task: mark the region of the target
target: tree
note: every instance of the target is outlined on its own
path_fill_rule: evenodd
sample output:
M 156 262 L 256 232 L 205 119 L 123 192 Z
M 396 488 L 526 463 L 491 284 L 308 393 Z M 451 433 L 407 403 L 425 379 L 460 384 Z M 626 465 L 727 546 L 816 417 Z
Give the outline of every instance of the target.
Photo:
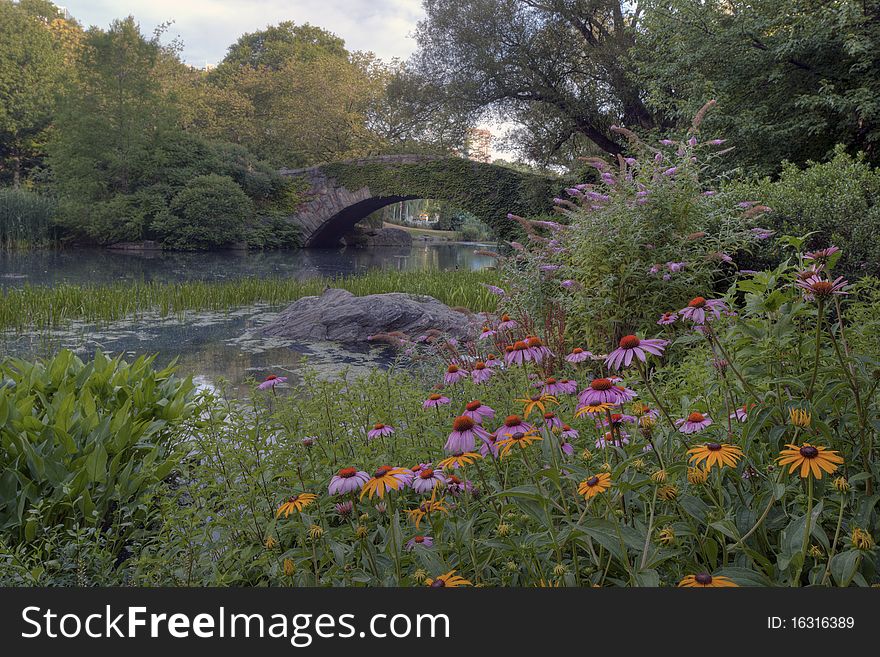
M 793 0 L 656 0 L 647 7 L 642 25 L 644 31 L 634 52 L 641 81 L 650 93 L 650 106 L 674 119 L 688 118 L 707 98 L 717 98 L 718 106 L 706 119 L 705 128 L 729 139 L 736 148 L 733 156 L 752 173 L 776 173 L 785 159 L 799 164 L 828 157 L 837 143 L 844 143 L 852 153 L 864 149 L 872 162 L 880 162 L 880 4 L 877 0 L 812 1 Z
M 623 151 L 623 144 L 609 128 L 619 122 L 632 128 L 651 129 L 657 125 L 657 119 L 644 103 L 642 89 L 631 79 L 630 54 L 636 40 L 641 11 L 637 4 L 617 0 L 425 0 L 426 17 L 417 30 L 419 50 L 414 57 L 415 70 L 451 105 L 477 116 L 488 111 L 522 124 L 520 142 L 533 156 L 547 163 L 582 136 L 595 149 L 614 154 Z
M 55 91 L 61 76 L 62 56 L 54 41 L 46 19 L 34 14 L 34 2 L 22 2 L 20 6 L 7 0 L 0 0 L 0 178 L 9 177 L 15 186 L 19 186 L 23 174 L 35 164 L 42 155 L 55 107 Z

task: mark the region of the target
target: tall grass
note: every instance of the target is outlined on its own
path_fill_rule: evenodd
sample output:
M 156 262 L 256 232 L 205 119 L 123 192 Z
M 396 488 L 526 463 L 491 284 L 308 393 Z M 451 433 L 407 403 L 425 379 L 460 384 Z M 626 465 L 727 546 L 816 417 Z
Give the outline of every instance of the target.
M 495 271 L 398 271 L 374 270 L 360 275 L 302 280 L 276 278 L 256 279 L 252 278 L 218 282 L 191 281 L 182 283 L 166 283 L 144 282 L 89 285 L 26 286 L 19 288 L 9 288 L 0 293 L 0 329 L 54 328 L 75 320 L 100 323 L 136 318 L 148 313 L 157 313 L 163 317 L 183 314 L 187 311 L 220 311 L 256 304 L 280 305 L 307 296 L 319 295 L 328 286 L 346 289 L 358 296 L 391 292 L 402 292 L 429 295 L 451 306 L 463 306 L 475 311 L 490 311 L 496 309 L 496 298 L 479 283 L 498 283 Z
M 53 199 L 25 189 L 0 188 L 0 248 L 11 250 L 45 247 L 51 243 L 51 220 L 57 206 Z

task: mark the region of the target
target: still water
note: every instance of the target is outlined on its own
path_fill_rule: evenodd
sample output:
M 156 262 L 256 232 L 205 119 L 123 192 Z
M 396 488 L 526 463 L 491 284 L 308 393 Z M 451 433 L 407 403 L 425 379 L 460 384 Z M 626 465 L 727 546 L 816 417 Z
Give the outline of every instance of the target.
M 56 330 L 27 333 L 8 332 L 0 334 L 0 351 L 19 357 L 46 356 L 61 348 L 68 348 L 86 358 L 99 349 L 114 355 L 122 353 L 129 358 L 143 354 L 156 354 L 159 365 L 177 358 L 181 374 L 191 375 L 200 386 L 213 389 L 225 383 L 232 394 L 242 394 L 251 389 L 251 380 L 261 380 L 269 373 L 286 376 L 294 383 L 308 366 L 322 377 L 333 377 L 346 369 L 355 375 L 388 365 L 395 355 L 388 347 L 368 344 L 353 346 L 322 342 L 299 343 L 256 336 L 257 329 L 274 318 L 280 308 L 258 305 L 221 313 L 195 312 L 172 318 L 149 317 L 99 326 L 77 322 Z M 116 253 L 98 250 L 74 250 L 0 254 L 0 287 L 67 283 L 94 284 L 128 280 L 179 282 L 190 280 L 228 280 L 246 277 L 276 277 L 305 278 L 357 273 L 376 268 L 418 271 L 426 269 L 479 269 L 491 264 L 491 259 L 473 253 L 484 244 L 427 243 L 404 249 L 356 249 L 255 252 L 171 253 Z

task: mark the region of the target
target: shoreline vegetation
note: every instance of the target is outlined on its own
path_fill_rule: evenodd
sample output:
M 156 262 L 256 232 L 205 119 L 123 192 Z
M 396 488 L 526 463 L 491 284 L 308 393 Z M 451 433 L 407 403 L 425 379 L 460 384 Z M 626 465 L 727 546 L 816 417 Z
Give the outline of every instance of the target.
M 256 279 L 252 278 L 227 281 L 148 282 L 143 281 L 96 285 L 63 284 L 51 286 L 29 286 L 6 288 L 0 292 L 0 329 L 54 328 L 76 320 L 100 323 L 141 317 L 152 312 L 164 317 L 192 311 L 219 311 L 257 304 L 279 305 L 291 302 L 303 297 L 320 295 L 325 288 L 334 287 L 345 289 L 358 296 L 394 292 L 429 295 L 452 307 L 464 307 L 475 312 L 495 310 L 497 299 L 485 286 L 497 283 L 498 275 L 493 270 L 471 271 L 451 271 L 429 270 L 414 272 L 371 270 L 363 274 L 347 276 L 324 277 L 302 280 L 273 277 Z

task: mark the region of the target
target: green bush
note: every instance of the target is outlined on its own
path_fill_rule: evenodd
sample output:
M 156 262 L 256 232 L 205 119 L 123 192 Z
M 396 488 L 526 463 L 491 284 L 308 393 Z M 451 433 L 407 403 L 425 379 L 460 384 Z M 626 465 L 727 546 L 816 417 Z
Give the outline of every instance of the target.
M 50 360 L 31 362 L 11 358 L 0 363 L 0 537 L 6 545 L 38 545 L 49 530 L 90 528 L 112 543 L 117 552 L 142 525 L 147 514 L 146 503 L 158 484 L 171 473 L 179 461 L 176 447 L 181 438 L 180 424 L 191 412 L 192 381 L 176 378 L 173 367 L 155 370 L 152 359 L 143 357 L 130 364 L 98 353 L 87 364 L 65 349 Z
M 148 237 L 151 224 L 158 218 L 167 215 L 167 207 L 164 194 L 159 189 L 143 189 L 131 194 L 119 194 L 105 201 L 84 205 L 78 202 L 66 201 L 62 203 L 61 219 L 65 226 L 83 225 L 83 217 L 86 217 L 84 228 L 86 235 L 95 242 L 103 245 L 132 241 L 139 241 Z
M 56 203 L 53 199 L 23 188 L 0 189 L 0 248 L 20 248 L 45 246 L 52 241 L 52 221 L 56 208 Z
M 766 178 L 756 181 L 734 183 L 727 188 L 740 197 L 755 200 L 772 208 L 773 212 L 766 215 L 764 223 L 769 227 L 790 234 L 813 233 L 807 242 L 807 248 L 814 248 L 834 244 L 842 249 L 843 255 L 837 266 L 839 273 L 851 279 L 867 275 L 880 276 L 880 173 L 869 165 L 863 156 L 853 157 L 845 153 L 842 147 L 838 147 L 835 156 L 826 163 L 810 163 L 804 170 L 791 163 L 785 164 L 778 180 Z M 767 249 L 760 252 L 757 259 L 750 263 L 750 268 L 757 269 L 778 264 L 780 253 L 772 249 L 768 241 Z
M 153 229 L 163 243 L 177 249 L 198 250 L 229 246 L 244 239 L 244 228 L 253 211 L 253 203 L 241 188 L 231 177 L 212 174 L 197 177 L 173 197 L 167 214 L 154 222 Z

